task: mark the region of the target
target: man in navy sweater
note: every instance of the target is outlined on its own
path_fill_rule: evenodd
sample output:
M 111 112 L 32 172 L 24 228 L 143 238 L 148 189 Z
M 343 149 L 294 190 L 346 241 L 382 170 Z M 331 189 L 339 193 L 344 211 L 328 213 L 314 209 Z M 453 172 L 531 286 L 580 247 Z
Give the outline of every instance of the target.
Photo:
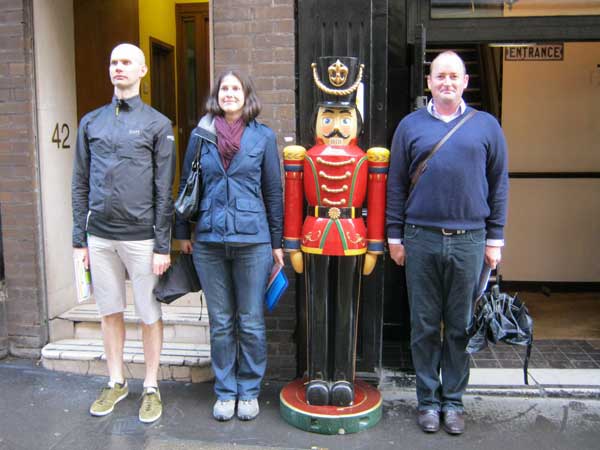
M 478 280 L 484 264 L 494 269 L 500 260 L 508 196 L 507 151 L 503 133 L 496 119 L 487 113 L 479 111 L 467 121 L 447 140 L 427 163 L 422 175 L 409 194 L 411 179 L 419 165 L 443 136 L 474 109 L 465 105 L 461 95 L 468 84 L 465 64 L 455 52 L 446 51 L 437 56 L 432 63 L 427 81 L 433 97 L 427 106 L 406 116 L 399 124 L 393 138 L 387 192 L 386 227 L 391 258 L 399 265 L 405 266 L 411 317 L 411 349 L 417 379 L 418 423 L 424 432 L 439 431 L 441 414 L 445 431 L 451 434 L 461 434 L 464 430 L 464 410 L 462 399 L 469 377 L 469 357 L 465 350 L 468 338 L 466 333 Z

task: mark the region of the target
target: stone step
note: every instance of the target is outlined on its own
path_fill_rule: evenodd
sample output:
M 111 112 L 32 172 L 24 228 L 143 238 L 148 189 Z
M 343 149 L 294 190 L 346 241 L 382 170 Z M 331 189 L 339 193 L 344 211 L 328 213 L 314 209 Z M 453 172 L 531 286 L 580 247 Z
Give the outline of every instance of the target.
M 164 332 L 164 341 L 197 344 L 209 344 L 208 314 L 205 306 L 182 306 L 162 305 Z M 100 318 L 96 304 L 92 303 L 85 303 L 77 306 L 60 315 L 59 319 L 73 322 L 74 326 L 73 337 L 77 339 L 102 339 Z M 124 315 L 126 327 L 126 340 L 142 340 L 141 320 L 136 313 L 133 305 L 127 305 Z
M 103 343 L 101 339 L 65 339 L 47 344 L 42 350 L 42 364 L 46 369 L 74 373 L 85 375 L 108 375 L 105 359 Z M 160 357 L 159 380 L 169 380 L 199 382 L 209 381 L 214 377 L 211 369 L 210 356 L 210 346 L 206 344 L 200 344 L 165 342 Z M 144 379 L 144 366 L 143 343 L 138 340 L 126 340 L 124 351 L 124 358 L 125 376 L 129 378 Z

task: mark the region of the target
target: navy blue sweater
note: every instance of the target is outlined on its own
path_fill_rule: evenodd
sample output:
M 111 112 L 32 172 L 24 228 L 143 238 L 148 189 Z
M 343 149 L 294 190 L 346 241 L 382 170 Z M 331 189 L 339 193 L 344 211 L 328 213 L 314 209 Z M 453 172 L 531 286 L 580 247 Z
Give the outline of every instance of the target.
M 386 225 L 388 238 L 403 238 L 403 223 L 440 228 L 472 230 L 486 228 L 486 239 L 503 239 L 503 232 L 506 216 L 508 193 L 507 154 L 506 144 L 503 133 L 496 119 L 487 113 L 480 111 L 460 128 L 439 150 L 431 159 L 407 202 L 410 178 L 421 161 L 425 159 L 435 144 L 460 120 L 462 116 L 446 123 L 434 117 L 424 108 L 407 115 L 400 123 L 393 137 L 387 187 Z M 473 108 L 467 108 L 465 115 Z

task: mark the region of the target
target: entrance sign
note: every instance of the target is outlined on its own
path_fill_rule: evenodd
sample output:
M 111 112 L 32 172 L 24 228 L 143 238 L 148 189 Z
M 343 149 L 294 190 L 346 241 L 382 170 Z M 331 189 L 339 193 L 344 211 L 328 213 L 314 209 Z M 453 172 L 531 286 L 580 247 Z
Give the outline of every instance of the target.
M 562 61 L 564 58 L 564 44 L 560 43 L 561 44 L 547 44 L 537 45 L 515 46 L 507 46 L 504 50 L 504 57 L 505 61 Z

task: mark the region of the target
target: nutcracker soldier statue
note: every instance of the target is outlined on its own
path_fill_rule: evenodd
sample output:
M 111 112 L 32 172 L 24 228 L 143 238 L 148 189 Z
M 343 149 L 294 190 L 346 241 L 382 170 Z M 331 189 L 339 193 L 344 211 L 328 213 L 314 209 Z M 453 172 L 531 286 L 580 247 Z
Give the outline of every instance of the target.
M 285 187 L 284 246 L 297 273 L 305 272 L 306 286 L 307 341 L 307 380 L 305 396 L 307 405 L 347 407 L 355 404 L 355 368 L 357 329 L 361 276 L 370 274 L 384 247 L 384 218 L 386 183 L 390 152 L 383 148 L 371 148 L 366 153 L 356 144 L 363 120 L 356 106 L 356 95 L 362 80 L 363 66 L 354 57 L 321 57 L 312 67 L 314 81 L 318 89 L 319 101 L 316 113 L 316 144 L 307 151 L 301 146 L 294 145 L 284 148 Z M 368 208 L 366 223 L 363 218 L 364 206 Z M 303 207 L 305 198 L 308 205 L 307 211 Z

